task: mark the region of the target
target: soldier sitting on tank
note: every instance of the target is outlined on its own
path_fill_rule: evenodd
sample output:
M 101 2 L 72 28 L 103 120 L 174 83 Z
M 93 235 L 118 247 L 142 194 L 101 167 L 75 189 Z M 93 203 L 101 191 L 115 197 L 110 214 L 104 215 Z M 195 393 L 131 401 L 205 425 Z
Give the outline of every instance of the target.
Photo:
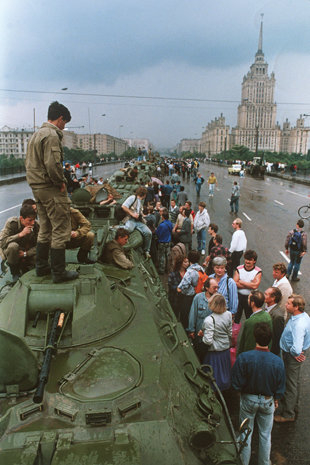
M 36 248 L 37 240 L 39 229 L 39 225 L 36 219 L 36 213 L 34 209 L 31 205 L 27 204 L 21 207 L 19 217 L 12 217 L 7 220 L 3 229 L 0 234 L 0 251 L 2 259 L 6 259 L 10 269 L 13 278 L 13 282 L 16 282 L 21 275 L 35 266 Z
M 132 261 L 127 257 L 124 249 L 124 245 L 128 242 L 129 236 L 129 231 L 124 228 L 118 228 L 116 232 L 116 238 L 106 244 L 100 259 L 102 262 L 112 264 L 117 266 L 123 269 L 132 269 L 134 265 Z
M 90 264 L 95 262 L 88 258 L 88 254 L 94 242 L 95 235 L 91 230 L 91 225 L 89 221 L 85 218 L 79 210 L 70 207 L 71 227 L 71 240 L 66 246 L 67 250 L 68 249 L 80 248 L 77 257 L 79 263 L 84 264 Z

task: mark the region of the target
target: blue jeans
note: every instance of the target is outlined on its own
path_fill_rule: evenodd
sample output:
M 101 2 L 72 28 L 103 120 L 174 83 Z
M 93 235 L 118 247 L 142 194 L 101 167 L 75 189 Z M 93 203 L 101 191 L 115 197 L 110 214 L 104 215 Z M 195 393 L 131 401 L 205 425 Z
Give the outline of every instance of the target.
M 136 228 L 142 234 L 144 241 L 143 240 L 144 247 L 144 251 L 149 253 L 150 251 L 151 242 L 152 238 L 152 233 L 151 231 L 146 224 L 142 223 L 142 222 L 129 219 L 130 220 L 127 220 L 124 226 L 124 228 L 128 230 L 131 234 Z
M 239 207 L 239 197 L 238 197 L 232 202 L 231 200 L 231 212 L 233 212 L 238 213 Z
M 294 279 L 297 278 L 299 269 L 300 269 L 300 266 L 302 258 L 300 255 L 301 252 L 296 250 L 297 251 L 293 250 L 290 249 L 290 263 L 289 263 L 287 271 L 287 275 L 290 276 L 293 270 L 292 278 Z
M 243 449 L 241 453 L 241 457 L 243 465 L 249 465 L 251 454 L 251 441 L 254 425 L 254 421 L 255 417 L 259 432 L 259 442 L 258 465 L 270 465 L 271 437 L 271 433 L 273 425 L 274 411 L 275 410 L 273 398 L 266 399 L 264 395 L 245 394 L 241 394 L 240 403 L 240 424 L 245 418 L 249 418 L 249 427 L 251 428 L 251 432 L 247 440 L 247 444 Z
M 197 232 L 198 250 L 198 251 L 205 250 L 206 248 L 206 229 L 201 229 L 201 230 Z
M 201 183 L 199 184 L 196 183 L 196 191 L 197 195 L 200 195 L 201 186 L 202 184 Z
M 214 195 L 215 184 L 213 183 L 214 184 L 209 184 L 209 195 Z

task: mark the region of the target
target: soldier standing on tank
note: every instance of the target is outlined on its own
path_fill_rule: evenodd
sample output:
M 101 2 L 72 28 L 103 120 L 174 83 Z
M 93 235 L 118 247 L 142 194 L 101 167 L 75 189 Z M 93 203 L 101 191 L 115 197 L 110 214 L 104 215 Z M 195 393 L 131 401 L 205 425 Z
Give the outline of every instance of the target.
M 32 189 L 37 205 L 40 227 L 36 252 L 36 272 L 38 276 L 44 276 L 52 273 L 53 282 L 57 283 L 78 278 L 78 273 L 74 271 L 66 271 L 65 266 L 65 253 L 66 243 L 70 241 L 71 234 L 70 203 L 67 192 L 66 182 L 63 171 L 63 152 L 61 143 L 65 126 L 71 119 L 70 111 L 63 105 L 56 101 L 51 103 L 48 109 L 48 122 L 43 123 L 42 127 L 32 136 L 28 144 L 26 159 L 26 169 L 27 181 Z M 51 269 L 48 260 L 50 251 L 51 257 Z

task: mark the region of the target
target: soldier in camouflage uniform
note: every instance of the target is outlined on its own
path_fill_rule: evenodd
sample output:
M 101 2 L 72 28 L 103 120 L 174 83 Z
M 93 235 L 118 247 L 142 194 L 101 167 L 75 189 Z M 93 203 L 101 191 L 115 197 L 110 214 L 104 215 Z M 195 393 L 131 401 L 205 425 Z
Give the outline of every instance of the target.
M 88 254 L 94 242 L 95 234 L 91 230 L 91 224 L 79 210 L 74 208 L 70 207 L 71 225 L 71 239 L 67 246 L 68 249 L 80 248 L 77 257 L 79 263 L 89 264 L 94 262 L 88 258 Z
M 65 106 L 54 101 L 48 108 L 48 120 L 31 138 L 28 144 L 26 159 L 26 171 L 28 183 L 32 189 L 37 204 L 40 226 L 36 255 L 36 271 L 38 276 L 48 275 L 52 271 L 53 282 L 60 282 L 74 279 L 78 277 L 78 272 L 65 270 L 65 248 L 71 237 L 70 202 L 67 192 L 66 182 L 63 171 L 63 157 L 62 142 L 64 125 L 71 120 L 70 112 Z M 51 253 L 51 270 L 48 261 L 49 249 Z
M 34 267 L 35 263 L 36 246 L 39 229 L 39 223 L 35 220 L 36 216 L 36 212 L 31 205 L 23 205 L 20 211 L 20 217 L 12 217 L 7 220 L 3 229 L 0 234 L 0 254 L 2 258 L 7 260 L 14 282 L 18 279 L 21 274 Z

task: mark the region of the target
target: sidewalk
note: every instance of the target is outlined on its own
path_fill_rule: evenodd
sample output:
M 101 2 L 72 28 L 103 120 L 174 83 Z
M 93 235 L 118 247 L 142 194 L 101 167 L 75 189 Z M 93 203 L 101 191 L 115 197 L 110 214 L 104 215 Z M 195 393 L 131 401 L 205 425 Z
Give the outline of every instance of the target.
M 12 184 L 18 182 L 25 181 L 26 179 L 26 174 L 25 172 L 23 173 L 18 173 L 6 175 L 0 175 L 0 185 L 7 184 Z

